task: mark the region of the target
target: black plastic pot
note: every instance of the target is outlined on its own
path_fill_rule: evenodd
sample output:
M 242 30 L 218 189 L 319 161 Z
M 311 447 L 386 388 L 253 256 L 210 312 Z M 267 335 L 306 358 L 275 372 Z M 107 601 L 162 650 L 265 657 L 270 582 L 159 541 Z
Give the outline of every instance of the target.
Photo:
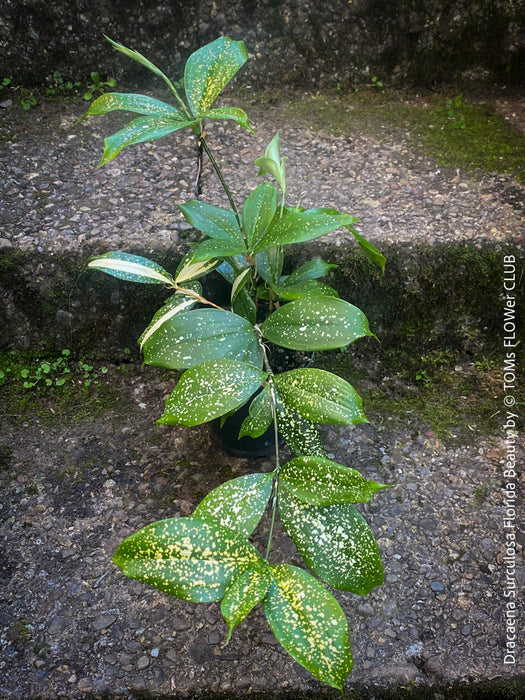
M 257 438 L 252 438 L 248 436 L 238 437 L 240 429 L 244 420 L 248 415 L 252 398 L 231 416 L 227 417 L 221 427 L 221 418 L 210 422 L 211 431 L 224 451 L 232 456 L 246 458 L 258 458 L 268 456 L 275 453 L 275 433 L 273 423 L 264 434 Z M 270 355 L 270 363 L 275 373 L 303 367 L 308 367 L 313 363 L 314 353 L 304 353 L 273 346 Z M 278 438 L 280 447 L 284 444 L 284 440 L 279 434 Z

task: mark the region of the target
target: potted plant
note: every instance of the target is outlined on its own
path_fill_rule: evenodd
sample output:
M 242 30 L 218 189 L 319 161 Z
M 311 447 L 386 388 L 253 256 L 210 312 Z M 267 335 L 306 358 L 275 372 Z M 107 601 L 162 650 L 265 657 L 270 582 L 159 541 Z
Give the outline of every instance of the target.
M 308 366 L 276 372 L 269 344 L 307 353 L 339 348 L 371 333 L 365 315 L 321 280 L 333 266 L 318 257 L 308 261 L 287 275 L 282 274 L 285 247 L 317 238 L 345 226 L 367 255 L 382 268 L 385 258 L 354 229 L 355 217 L 329 208 L 303 209 L 286 202 L 286 174 L 277 133 L 256 163 L 259 176 L 267 176 L 238 207 L 204 135 L 205 120 L 229 119 L 252 132 L 247 115 L 240 108 L 213 106 L 219 94 L 248 58 L 243 43 L 223 36 L 192 54 L 185 65 L 182 96 L 170 79 L 144 56 L 110 40 L 115 48 L 146 67 L 166 82 L 175 98 L 175 106 L 143 95 L 107 93 L 92 102 L 86 117 L 123 109 L 141 115 L 106 140 L 101 165 L 115 158 L 124 147 L 161 137 L 183 128 L 191 129 L 218 176 L 230 205 L 227 209 L 195 198 L 179 206 L 189 224 L 202 233 L 202 239 L 191 247 L 172 274 L 150 259 L 115 250 L 91 259 L 89 267 L 129 281 L 167 286 L 172 292 L 139 339 L 145 363 L 183 371 L 158 422 L 170 425 L 194 426 L 227 416 L 244 405 L 248 407 L 239 435 L 255 438 L 272 429 L 276 468 L 270 473 L 251 473 L 223 483 L 204 498 L 190 517 L 177 517 L 150 524 L 127 538 L 118 548 L 113 559 L 125 574 L 183 599 L 196 602 L 220 601 L 229 636 L 259 602 L 280 644 L 319 680 L 340 689 L 352 667 L 347 621 L 336 599 L 323 584 L 364 596 L 384 579 L 380 553 L 370 528 L 353 504 L 366 501 L 386 486 L 364 478 L 358 471 L 327 458 L 316 424 L 353 424 L 365 421 L 361 399 L 349 383 L 327 371 Z M 284 563 L 271 563 L 272 537 L 277 516 L 297 547 L 309 571 Z M 211 270 L 219 273 L 229 285 L 229 305 L 223 307 L 207 297 L 200 282 Z M 270 522 L 266 551 L 261 554 L 249 540 L 267 508 Z M 294 454 L 284 464 L 278 432 Z

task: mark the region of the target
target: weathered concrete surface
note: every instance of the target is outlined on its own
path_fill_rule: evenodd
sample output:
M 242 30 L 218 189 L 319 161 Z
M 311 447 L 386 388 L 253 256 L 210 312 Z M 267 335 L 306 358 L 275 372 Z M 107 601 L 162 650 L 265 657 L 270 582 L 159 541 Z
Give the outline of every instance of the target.
M 369 82 L 373 76 L 382 80 L 431 84 L 467 75 L 518 81 L 524 79 L 525 51 L 525 6 L 516 0 L 495 3 L 491 0 L 457 0 L 437 3 L 406 0 L 334 0 L 328 3 L 312 0 L 200 0 L 196 2 L 139 0 L 70 0 L 66 2 L 48 2 L 44 0 L 3 0 L 0 13 L 0 63 L 2 77 L 11 75 L 18 83 L 31 81 L 39 85 L 56 70 L 73 79 L 83 79 L 93 70 L 121 77 L 123 71 L 138 77 L 142 73 L 113 51 L 101 37 L 105 34 L 143 53 L 168 72 L 179 69 L 191 51 L 223 34 L 244 40 L 253 60 L 242 78 L 244 82 L 266 87 L 283 83 L 310 88 L 317 86 Z

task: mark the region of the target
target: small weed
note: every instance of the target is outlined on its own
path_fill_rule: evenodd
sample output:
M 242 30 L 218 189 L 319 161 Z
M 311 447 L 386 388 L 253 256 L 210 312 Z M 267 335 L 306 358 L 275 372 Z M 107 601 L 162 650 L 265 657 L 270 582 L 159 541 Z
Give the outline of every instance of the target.
M 431 383 L 431 377 L 430 377 L 425 369 L 422 369 L 417 372 L 415 376 L 416 381 L 417 381 L 425 385 L 427 385 Z
M 449 124 L 454 129 L 465 129 L 467 125 L 462 111 L 464 107 L 463 96 L 462 94 L 457 94 L 454 98 L 450 98 L 446 100 L 445 106 Z
M 100 377 L 108 372 L 107 367 L 103 366 L 97 369 L 92 365 L 83 361 L 72 363 L 70 357 L 70 350 L 63 349 L 59 357 L 53 359 L 26 363 L 13 362 L 10 366 L 6 361 L 0 369 L 0 387 L 4 386 L 9 383 L 16 384 L 22 384 L 23 389 L 32 389 L 38 386 L 43 389 L 53 387 L 62 387 L 69 381 L 76 381 L 86 387 L 97 384 Z
M 32 91 L 25 88 L 20 87 L 20 96 L 17 100 L 21 107 L 26 111 L 30 109 L 38 104 L 37 100 Z
M 80 81 L 74 81 L 64 78 L 59 70 L 53 72 L 52 77 L 48 78 L 48 84 L 45 89 L 46 95 L 50 96 L 53 95 L 61 95 L 69 93 L 76 90 L 81 85 Z
M 117 85 L 117 81 L 111 77 L 107 81 L 103 81 L 100 77 L 99 73 L 93 70 L 90 74 L 90 82 L 87 86 L 87 90 L 84 94 L 84 99 L 87 101 L 91 100 L 97 93 L 103 94 L 107 87 L 113 88 Z

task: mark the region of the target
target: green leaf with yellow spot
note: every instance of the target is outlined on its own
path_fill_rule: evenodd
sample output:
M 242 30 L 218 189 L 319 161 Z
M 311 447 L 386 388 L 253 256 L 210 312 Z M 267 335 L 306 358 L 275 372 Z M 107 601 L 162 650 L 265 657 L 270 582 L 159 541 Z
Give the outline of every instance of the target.
M 199 114 L 199 118 L 206 119 L 212 119 L 216 120 L 221 119 L 227 119 L 232 120 L 239 124 L 242 127 L 252 133 L 255 133 L 249 122 L 248 116 L 246 114 L 242 109 L 230 107 L 223 107 L 219 108 L 214 108 L 206 111 Z
M 367 421 L 362 409 L 362 401 L 358 394 L 348 382 L 334 374 L 320 369 L 304 368 L 289 371 L 275 376 L 275 385 L 280 398 L 284 404 L 293 409 L 312 422 L 334 424 L 354 424 Z
M 263 565 L 263 561 L 256 549 L 242 536 L 228 528 L 193 518 L 173 518 L 153 523 L 136 532 L 121 543 L 112 559 L 126 576 L 137 579 L 184 600 L 195 602 L 209 602 L 221 600 L 232 583 L 249 569 Z
M 135 112 L 144 115 L 150 115 L 174 118 L 179 121 L 183 119 L 187 119 L 181 111 L 169 104 L 154 98 L 140 94 L 128 93 L 120 93 L 110 92 L 102 95 L 92 102 L 85 116 L 91 116 L 102 115 L 115 110 L 121 110 Z
M 156 115 L 142 116 L 131 121 L 127 126 L 105 139 L 104 144 L 105 145 L 103 154 L 99 167 L 114 159 L 124 147 L 161 138 L 182 128 L 192 126 L 195 121 L 189 120 L 180 113 L 172 116 L 160 116 Z
M 305 562 L 314 573 L 332 587 L 362 595 L 368 594 L 372 588 L 381 584 L 383 580 L 383 570 L 379 550 L 372 532 L 364 519 L 350 503 L 341 503 L 325 506 L 311 505 L 297 499 L 284 487 L 279 492 L 279 512 L 282 524 L 296 545 Z
M 227 37 L 220 37 L 214 41 L 193 53 L 188 59 L 185 66 L 184 79 L 185 94 L 191 111 L 195 116 L 200 115 L 208 110 L 223 89 L 231 79 L 244 64 L 248 57 L 243 41 L 234 41 Z
M 272 577 L 267 567 L 258 567 L 245 572 L 237 579 L 232 584 L 226 593 L 221 603 L 221 612 L 229 627 L 228 632 L 227 641 L 229 641 L 234 630 L 247 616 L 255 606 L 265 598 L 271 583 Z
M 353 663 L 349 640 L 348 624 L 340 605 L 331 593 L 306 571 L 290 565 L 280 565 L 270 567 L 273 579 L 263 604 L 265 615 L 274 634 L 286 651 L 300 664 L 322 682 L 342 690 L 345 680 L 352 669 Z
M 322 457 L 326 456 L 324 448 L 316 425 L 303 417 L 296 412 L 286 407 L 282 402 L 278 400 L 277 405 L 278 426 L 279 432 L 296 455 L 309 455 Z
M 164 413 L 157 423 L 163 424 L 192 426 L 207 422 L 236 409 L 246 402 L 262 384 L 268 375 L 252 365 L 228 359 L 219 359 L 204 362 L 186 371 L 182 376 L 174 390 L 166 401 Z
M 341 299 L 330 297 L 312 297 L 290 302 L 276 309 L 261 326 L 261 331 L 265 338 L 277 344 L 290 349 L 311 351 L 335 349 L 345 346 L 363 336 L 372 335 L 365 315 L 356 307 Z
M 162 325 L 158 325 L 153 331 L 151 325 L 146 331 L 148 338 L 142 342 L 145 363 L 173 369 L 187 369 L 206 361 L 226 358 L 243 362 L 262 368 L 263 362 L 262 351 L 252 324 L 245 319 L 231 312 L 220 309 L 204 308 L 183 311 L 169 316 Z M 157 323 L 154 317 L 153 324 Z
M 357 470 L 349 468 L 334 461 L 324 458 L 309 456 L 301 456 L 293 459 L 282 466 L 279 473 L 280 485 L 288 490 L 296 499 L 312 505 L 323 506 L 346 502 L 355 503 L 369 501 L 378 490 L 389 488 L 389 486 L 365 479 Z
M 249 414 L 243 421 L 239 434 L 239 438 L 246 436 L 253 438 L 259 437 L 266 432 L 272 421 L 272 414 L 270 390 L 270 386 L 268 384 L 260 393 L 255 396 L 250 405 L 249 410 Z
M 216 522 L 245 536 L 249 537 L 257 526 L 266 508 L 272 492 L 273 475 L 269 473 L 255 473 L 241 476 L 223 483 L 207 494 L 194 511 L 193 516 L 209 522 Z
M 139 283 L 173 285 L 173 281 L 172 276 L 157 263 L 141 256 L 134 255 L 120 251 L 112 251 L 91 259 L 88 264 L 88 267 L 100 270 L 108 274 L 123 280 Z

